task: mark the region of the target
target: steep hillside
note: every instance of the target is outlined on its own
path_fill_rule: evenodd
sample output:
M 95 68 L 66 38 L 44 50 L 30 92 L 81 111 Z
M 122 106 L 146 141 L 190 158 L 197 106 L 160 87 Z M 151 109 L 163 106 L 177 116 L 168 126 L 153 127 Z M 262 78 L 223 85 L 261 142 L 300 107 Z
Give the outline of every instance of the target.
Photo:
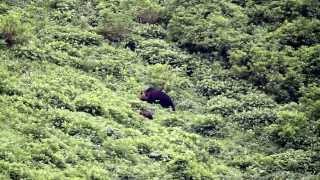
M 253 0 L 140 0 L 86 0 L 26 0 L 22 1 L 2 0 L 0 7 L 0 179 L 261 179 L 302 179 L 316 179 L 320 177 L 320 3 L 316 0 L 257 1 Z M 176 112 L 156 104 L 149 104 L 139 99 L 140 92 L 150 86 L 162 88 L 172 97 L 176 105 Z M 138 113 L 142 108 L 155 112 L 153 120 L 146 119 Z

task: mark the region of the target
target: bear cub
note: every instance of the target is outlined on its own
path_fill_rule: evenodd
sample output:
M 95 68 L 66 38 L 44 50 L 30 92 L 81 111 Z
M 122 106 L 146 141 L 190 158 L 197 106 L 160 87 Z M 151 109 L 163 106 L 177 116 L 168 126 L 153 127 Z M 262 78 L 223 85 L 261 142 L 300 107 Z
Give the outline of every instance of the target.
M 143 109 L 142 111 L 141 109 L 139 114 L 145 117 L 146 118 L 151 119 L 152 121 L 154 113 L 155 112 L 153 112 L 149 110 Z

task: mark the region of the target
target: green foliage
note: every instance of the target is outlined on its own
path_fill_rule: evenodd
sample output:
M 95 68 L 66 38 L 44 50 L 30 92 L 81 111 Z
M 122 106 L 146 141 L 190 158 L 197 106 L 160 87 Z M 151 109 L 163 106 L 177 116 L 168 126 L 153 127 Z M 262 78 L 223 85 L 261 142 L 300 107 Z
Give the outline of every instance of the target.
M 214 96 L 224 94 L 227 96 L 231 96 L 236 94 L 239 93 L 244 93 L 246 90 L 247 89 L 243 86 L 246 84 L 235 80 L 224 81 L 222 80 L 204 79 L 200 81 L 199 81 L 197 85 L 198 92 L 205 96 Z
M 102 19 L 97 29 L 97 33 L 103 35 L 104 37 L 112 42 L 118 42 L 126 38 L 127 38 L 131 31 L 131 27 L 133 24 L 133 20 L 128 15 L 120 13 L 116 13 L 106 10 L 102 12 L 101 13 Z
M 147 40 L 145 41 L 141 41 L 138 47 L 137 52 L 143 59 L 146 63 L 151 64 L 168 64 L 174 67 L 178 66 L 182 66 L 186 64 L 190 61 L 190 57 L 177 50 L 169 44 L 162 40 Z
M 214 136 L 218 137 L 222 137 L 226 134 L 227 134 L 223 128 L 222 118 L 218 116 L 210 116 L 202 118 L 196 119 L 195 119 L 193 124 L 191 126 L 191 131 L 192 131 L 203 136 L 211 137 Z
M 278 115 L 280 119 L 278 120 L 281 122 L 276 125 L 270 127 L 275 132 L 271 132 L 276 136 L 276 141 L 283 145 L 292 146 L 309 144 L 308 139 L 306 139 L 307 132 L 311 130 L 309 128 L 308 130 L 307 122 L 307 118 L 306 118 L 304 113 L 295 111 L 280 111 Z
M 239 157 L 233 161 L 232 165 L 240 166 L 244 169 L 247 169 L 249 173 L 248 172 L 247 178 L 264 178 L 268 179 L 279 178 L 289 179 L 294 178 L 303 178 L 307 176 L 311 178 L 315 167 L 313 163 L 313 154 L 309 151 L 297 150 L 293 150 L 291 149 L 284 152 L 274 155 L 269 155 L 249 154 L 243 157 Z M 257 172 L 258 168 L 261 171 Z M 259 175 L 255 174 L 253 173 L 258 173 Z
M 149 66 L 149 68 L 144 73 L 142 69 L 141 70 L 141 71 L 137 76 L 142 79 L 145 83 L 145 85 L 147 85 L 164 88 L 167 91 L 169 91 L 180 88 L 188 88 L 192 86 L 190 80 L 182 76 L 182 74 L 177 72 L 178 73 L 173 73 L 173 68 L 170 66 L 166 64 L 154 64 L 156 65 Z M 171 73 L 171 76 L 168 76 L 168 73 Z
M 3 15 L 1 14 L 6 14 L 8 12 L 9 8 L 6 4 L 2 4 L 1 2 L 0 7 L 0 14 Z
M 287 19 L 291 20 L 295 18 L 300 16 L 305 17 L 315 18 L 319 18 L 319 11 L 320 5 L 318 1 L 312 0 L 287 0 L 283 1 L 279 1 L 267 2 L 268 1 L 258 3 L 255 1 L 250 1 L 244 5 L 247 7 L 247 11 L 250 18 L 250 22 L 255 24 L 262 25 L 267 24 L 278 25 Z
M 168 25 L 169 36 L 171 40 L 178 42 L 180 46 L 187 48 L 189 51 L 194 52 L 210 53 L 215 52 L 216 56 L 225 59 L 228 55 L 228 50 L 232 47 L 237 47 L 242 39 L 246 38 L 245 34 L 238 30 L 246 23 L 247 19 L 245 15 L 241 11 L 241 7 L 235 5 L 224 1 L 203 2 L 195 3 L 190 3 L 190 5 L 180 4 L 178 1 L 171 4 L 175 9 Z
M 51 0 L 49 3 L 50 8 L 61 10 L 67 10 L 74 9 L 75 7 L 75 2 L 77 1 L 73 0 Z
M 300 59 L 294 55 L 294 51 L 290 48 L 287 47 L 281 50 L 277 47 L 278 43 L 271 41 L 275 44 L 266 45 L 262 44 L 256 45 L 250 45 L 251 48 L 243 50 L 235 50 L 231 51 L 230 62 L 235 65 L 231 68 L 235 75 L 247 80 L 259 88 L 263 90 L 268 93 L 272 94 L 278 102 L 282 102 L 297 101 L 300 95 L 299 89 L 302 85 L 304 80 L 304 76 L 300 74 L 298 76 L 295 72 L 300 70 L 303 63 L 304 59 Z M 264 39 L 261 41 L 265 41 Z
M 315 120 L 319 120 L 320 116 L 319 115 L 320 95 L 320 89 L 318 85 L 312 85 L 304 89 L 303 90 L 303 99 L 302 97 L 300 101 L 303 106 L 302 109 L 307 114 L 310 119 Z
M 92 45 L 98 45 L 101 43 L 102 39 L 102 37 L 92 32 L 85 31 L 81 31 L 77 28 L 69 28 L 63 27 L 65 28 L 59 28 L 55 29 L 50 32 L 50 36 L 54 38 L 57 41 L 63 41 L 68 43 L 76 47 L 78 46 L 85 45 L 87 46 Z M 79 33 L 78 33 L 79 31 L 81 32 Z
M 240 110 L 241 107 L 242 109 L 241 103 L 237 100 L 232 98 L 228 98 L 224 96 L 220 95 L 219 95 L 210 99 L 207 103 L 208 111 L 209 111 L 216 114 L 222 114 L 220 115 L 226 116 L 230 115 Z
M 319 55 L 320 50 L 320 46 L 319 45 L 315 45 L 317 46 L 301 48 L 297 53 L 298 56 L 301 61 L 305 62 L 302 66 L 302 74 L 305 74 L 306 78 L 306 80 L 308 83 L 319 82 L 319 77 L 320 59 L 320 53 Z
M 258 129 L 261 127 L 269 125 L 277 120 L 276 112 L 271 109 L 276 106 L 275 102 L 267 97 L 256 93 L 251 94 L 243 95 L 237 98 L 227 98 L 226 96 L 220 95 L 214 97 L 207 102 L 207 111 L 217 114 L 221 114 L 223 116 L 228 117 L 233 121 L 239 123 L 240 127 L 247 129 Z
M 13 13 L 1 17 L 0 20 L 0 41 L 1 39 L 0 45 L 6 45 L 7 47 L 11 47 L 16 44 L 23 44 L 27 42 L 30 38 L 30 27 L 27 23 L 23 23 L 21 20 L 21 15 Z
M 320 174 L 320 135 L 320 95 L 319 2 L 315 0 L 260 1 L 254 0 L 165 0 L 112 0 L 106 1 L 98 0 L 82 1 L 78 0 L 22 1 L 5 0 L 0 2 L 0 164 L 0 179 L 291 179 L 317 179 Z M 140 92 L 150 86 L 162 88 L 173 99 L 177 111 L 161 107 L 158 103 L 150 104 L 139 99 Z M 150 120 L 139 114 L 142 109 L 154 112 L 154 118 Z M 9 45 L 8 32 L 13 34 L 13 48 L 4 48 Z
M 304 18 L 299 18 L 289 23 L 285 23 L 275 31 L 276 36 L 275 34 L 274 38 L 279 39 L 280 43 L 284 45 L 288 45 L 294 47 L 292 48 L 297 48 L 303 46 L 309 46 L 320 43 L 320 37 L 319 39 L 320 33 L 319 34 L 320 28 L 319 29 L 320 24 L 320 21 L 317 19 L 311 19 L 311 20 Z
M 153 38 L 164 39 L 166 36 L 166 31 L 163 27 L 159 25 L 152 24 L 150 25 L 146 25 L 136 26 L 137 30 L 133 30 L 137 32 L 135 33 L 143 37 L 148 38 Z
M 277 118 L 275 114 L 272 110 L 264 109 L 254 109 L 254 110 L 238 113 L 231 117 L 233 121 L 235 121 L 239 122 L 240 126 L 241 126 L 247 129 L 255 129 L 258 127 L 265 126 L 274 122 Z
M 153 24 L 159 23 L 161 16 L 161 15 L 158 9 L 156 8 L 145 8 L 137 11 L 136 17 L 136 21 L 140 23 L 144 23 Z

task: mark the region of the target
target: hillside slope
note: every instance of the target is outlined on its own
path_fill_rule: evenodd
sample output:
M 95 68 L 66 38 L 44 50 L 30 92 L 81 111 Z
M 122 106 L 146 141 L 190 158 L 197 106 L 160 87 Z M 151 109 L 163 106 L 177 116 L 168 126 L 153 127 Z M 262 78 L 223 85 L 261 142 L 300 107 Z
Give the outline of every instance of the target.
M 320 3 L 315 0 L 262 1 L 218 0 L 189 1 L 179 0 L 104 1 L 100 0 L 57 0 L 43 1 L 37 0 L 15 1 L 5 0 L 0 2 L 0 131 L 0 179 L 257 179 L 261 178 L 270 179 L 317 179 L 320 175 L 320 73 Z M 161 87 L 174 99 L 177 111 L 165 109 L 157 104 L 149 104 L 138 99 L 140 92 L 150 86 Z M 139 114 L 140 109 L 148 109 L 156 113 L 153 120 L 148 120 Z

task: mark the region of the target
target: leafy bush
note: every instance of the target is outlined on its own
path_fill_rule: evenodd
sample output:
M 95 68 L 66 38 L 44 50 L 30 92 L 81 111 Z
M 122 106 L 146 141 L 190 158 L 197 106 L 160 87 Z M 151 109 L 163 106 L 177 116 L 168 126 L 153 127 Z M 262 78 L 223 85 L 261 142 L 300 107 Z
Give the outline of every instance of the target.
M 320 27 L 320 21 L 317 19 L 311 19 L 311 20 L 304 18 L 299 18 L 290 23 L 285 23 L 275 31 L 275 36 L 273 37 L 279 39 L 281 44 L 292 46 L 294 48 L 298 48 L 302 46 L 309 46 L 320 43 Z
M 261 127 L 269 125 L 277 120 L 276 112 L 271 109 L 276 108 L 276 103 L 270 98 L 265 95 L 254 93 L 250 93 L 245 95 L 241 95 L 236 98 L 229 98 L 225 96 L 221 95 L 216 96 L 210 99 L 207 103 L 207 111 L 217 114 L 221 114 L 223 116 L 228 117 L 233 121 L 238 122 L 241 127 L 247 129 L 258 129 Z
M 0 20 L 0 38 L 4 43 L 7 47 L 11 47 L 16 44 L 23 44 L 27 42 L 30 38 L 30 27 L 27 23 L 23 23 L 21 20 L 21 15 L 12 13 L 1 17 Z
M 208 111 L 216 114 L 220 114 L 224 116 L 227 116 L 233 114 L 238 111 L 242 111 L 241 110 L 243 107 L 239 101 L 235 99 L 231 98 L 228 98 L 224 96 L 219 95 L 210 99 L 207 103 L 207 105 Z
M 148 38 L 154 38 L 163 39 L 167 36 L 167 32 L 166 31 L 162 26 L 154 24 L 150 24 L 152 25 L 144 25 L 138 26 L 134 28 L 134 33 L 135 33 L 143 37 Z
M 184 54 L 177 50 L 171 45 L 162 40 L 146 40 L 148 41 L 144 41 L 140 42 L 138 47 L 137 52 L 140 56 L 142 56 L 143 60 L 149 64 L 168 64 L 174 66 L 172 67 L 181 66 L 184 64 L 187 64 L 190 59 L 187 55 Z
M 285 106 L 278 112 L 279 122 L 273 124 L 265 130 L 271 135 L 271 137 L 274 141 L 286 147 L 301 148 L 307 147 L 314 143 L 318 140 L 319 128 L 319 94 L 319 88 L 316 86 L 311 86 L 303 90 L 303 97 L 300 101 L 301 105 L 299 106 Z
M 9 78 L 10 75 L 9 74 L 7 69 L 3 67 L 0 67 L 0 94 L 6 94 L 8 90 L 8 83 L 6 82 L 7 78 Z
M 11 49 L 3 48 L 7 45 L 1 33 L 0 64 L 0 179 L 107 179 L 210 179 L 316 179 L 320 174 L 320 141 L 319 40 L 318 36 L 319 4 L 317 0 L 296 0 L 274 1 L 248 0 L 141 0 L 137 1 L 127 0 L 102 1 L 60 0 L 41 1 L 31 0 L 2 0 L 0 4 L 0 20 L 17 16 L 12 22 L 19 22 L 27 36 L 30 29 L 36 37 L 23 42 Z M 139 93 L 149 86 L 162 87 L 173 99 L 177 107 L 175 113 L 156 104 L 150 104 L 139 100 Z M 149 109 L 155 113 L 154 120 L 148 120 L 139 115 L 139 109 Z M 137 22 L 137 16 L 141 19 L 141 23 Z M 22 14 L 19 18 L 15 11 Z
M 104 36 L 104 37 L 112 42 L 118 42 L 128 37 L 131 31 L 131 27 L 133 24 L 132 19 L 127 15 L 120 13 L 115 13 L 108 11 L 105 11 L 101 12 L 102 19 L 97 28 L 97 33 Z
M 309 85 L 309 83 L 319 82 L 320 80 L 319 76 L 320 68 L 320 46 L 318 45 L 315 46 L 302 48 L 297 52 L 297 56 L 299 57 L 300 61 L 304 62 L 302 65 L 302 73 L 305 74 L 305 79 Z
M 257 45 L 252 45 L 252 47 L 248 49 L 244 50 L 235 50 L 231 52 L 230 61 L 233 65 L 232 70 L 235 74 L 235 75 L 247 80 L 257 87 L 266 92 L 273 95 L 278 102 L 282 102 L 297 101 L 300 95 L 299 93 L 299 89 L 303 82 L 304 77 L 295 73 L 295 70 L 298 70 L 301 62 L 299 62 L 298 58 L 293 55 L 292 49 L 286 48 L 280 51 L 277 46 L 278 45 L 275 41 L 274 44 L 268 44 L 266 41 L 266 45 L 261 44 Z
M 76 47 L 83 45 L 87 46 L 92 45 L 98 45 L 101 43 L 102 39 L 102 37 L 92 32 L 85 31 L 81 31 L 78 28 L 56 28 L 58 29 L 54 29 L 50 32 L 50 36 L 54 39 L 60 41 L 66 42 Z M 79 31 L 81 32 L 80 34 Z
M 19 95 L 23 95 L 23 90 L 22 92 L 19 88 L 15 87 L 15 84 L 11 82 L 17 81 L 16 80 L 16 77 L 13 77 L 11 73 L 10 73 L 6 67 L 0 67 L 0 95 L 6 95 L 10 96 Z
M 308 87 L 303 89 L 302 90 L 303 96 L 300 100 L 301 104 L 303 105 L 302 108 L 303 112 L 305 112 L 311 120 L 319 120 L 320 116 L 319 112 L 320 98 L 320 87 L 317 85 L 313 84 Z
M 116 60 L 110 60 L 106 61 L 91 59 L 89 60 L 85 60 L 74 62 L 73 66 L 74 66 L 87 72 L 90 72 L 102 77 L 106 75 L 112 75 L 120 79 L 123 78 L 124 72 L 125 74 L 124 69 L 125 65 L 123 63 Z
M 228 54 L 228 50 L 232 47 L 239 45 L 240 41 L 246 37 L 245 35 L 238 30 L 247 20 L 245 15 L 241 11 L 240 7 L 224 1 L 206 2 L 191 3 L 187 5 L 179 3 L 178 1 L 171 4 L 175 9 L 168 25 L 169 37 L 172 40 L 178 42 L 180 46 L 185 48 L 192 52 L 210 53 L 215 52 L 215 54 L 223 59 L 227 59 Z M 210 3 L 216 4 L 214 6 Z
M 245 93 L 247 90 L 246 86 L 245 88 L 245 83 L 243 82 L 230 79 L 231 80 L 219 80 L 209 79 L 205 78 L 205 79 L 198 81 L 196 87 L 197 85 L 197 90 L 201 95 L 206 96 L 212 96 L 223 95 L 221 94 L 228 96 L 237 96 L 237 93 Z
M 190 166 L 188 161 L 187 160 L 179 159 L 172 162 L 172 165 L 168 165 L 169 169 L 168 171 L 173 174 L 173 178 L 178 178 L 189 179 L 193 179 L 193 177 L 191 173 L 189 171 Z
M 77 26 L 81 26 L 82 29 L 89 29 L 89 25 L 91 25 L 96 26 L 97 22 L 91 18 L 94 16 L 97 17 L 97 14 L 96 9 L 93 2 L 77 2 L 77 0 L 50 0 L 47 4 L 49 11 L 50 9 L 48 18 L 56 24 L 58 24 L 62 26 L 73 25 Z
M 200 81 L 198 85 L 197 84 L 199 90 L 198 90 L 202 95 L 207 96 L 213 96 L 220 95 L 226 92 L 226 88 L 228 88 L 231 86 L 229 85 L 225 85 L 229 82 L 223 81 L 217 81 L 207 80 L 208 79 Z
M 277 170 L 285 170 L 297 173 L 302 173 L 311 172 L 315 170 L 310 163 L 311 159 L 311 153 L 307 151 L 299 150 L 288 150 L 288 151 L 270 156 L 273 160 L 272 164 L 269 164 L 266 166 L 269 172 L 271 172 Z
M 315 18 L 320 16 L 319 12 L 320 4 L 313 0 L 307 1 L 301 0 L 303 1 L 297 0 L 288 0 L 286 1 L 278 1 L 270 3 L 262 1 L 258 3 L 256 1 L 252 1 L 245 4 L 247 13 L 250 18 L 250 22 L 259 25 L 269 24 L 274 25 L 278 25 L 286 20 L 292 20 L 298 17 L 304 17 Z
M 278 119 L 275 123 L 270 125 L 271 126 L 266 127 L 266 131 L 270 136 L 272 140 L 285 147 L 296 148 L 302 148 L 309 145 L 314 141 L 314 130 L 312 127 L 313 122 L 308 122 L 308 118 L 306 117 L 305 113 L 299 111 L 295 109 L 288 109 L 285 108 L 277 113 Z
M 194 132 L 203 136 L 210 137 L 214 136 L 217 137 L 223 137 L 223 136 L 228 133 L 222 131 L 225 131 L 223 123 L 222 118 L 218 116 L 206 116 L 208 117 L 199 118 L 195 120 L 194 119 L 194 123 L 192 123 L 190 128 L 191 132 Z
M 165 119 L 161 121 L 161 124 L 166 127 L 181 127 L 185 126 L 185 122 L 181 119 L 176 117 L 172 117 L 174 118 Z
M 190 80 L 182 76 L 182 74 L 176 71 L 174 71 L 172 67 L 166 64 L 157 64 L 150 66 L 146 69 L 143 66 L 142 69 L 139 69 L 136 76 L 141 79 L 142 82 L 146 85 L 157 87 L 160 87 L 169 92 L 175 89 L 182 88 L 188 88 L 192 86 Z M 167 76 L 167 74 L 171 74 L 171 76 Z
M 247 170 L 247 178 L 267 178 L 265 179 L 274 178 L 294 178 L 292 179 L 298 178 L 302 178 L 307 175 L 312 177 L 312 174 L 317 174 L 317 170 L 314 169 L 314 165 L 312 161 L 313 154 L 309 151 L 299 150 L 294 150 L 290 149 L 280 153 L 268 155 L 264 155 L 253 153 L 255 154 L 248 154 L 240 156 L 234 159 L 231 164 L 235 165 L 244 170 Z
M 238 122 L 240 125 L 242 127 L 246 129 L 257 129 L 260 127 L 266 126 L 276 121 L 277 119 L 276 113 L 271 110 L 267 109 L 254 109 L 250 111 L 239 112 L 241 113 L 235 113 L 235 115 L 231 116 L 231 119 L 234 121 Z
M 76 1 L 74 0 L 50 0 L 49 5 L 51 8 L 56 9 L 63 11 L 73 9 L 75 8 L 75 5 Z
M 153 8 L 144 8 L 146 9 L 141 9 L 137 11 L 136 16 L 136 21 L 140 23 L 144 23 L 153 24 L 159 23 L 161 17 L 160 13 L 157 9 Z
M 8 12 L 10 8 L 5 4 L 0 4 L 0 12 L 1 16 L 3 14 L 9 13 Z
M 240 98 L 241 106 L 244 110 L 250 110 L 258 108 L 262 108 L 271 109 L 276 107 L 277 106 L 276 102 L 265 94 L 263 94 L 255 92 L 251 92 L 245 95 L 240 95 L 239 100 Z

